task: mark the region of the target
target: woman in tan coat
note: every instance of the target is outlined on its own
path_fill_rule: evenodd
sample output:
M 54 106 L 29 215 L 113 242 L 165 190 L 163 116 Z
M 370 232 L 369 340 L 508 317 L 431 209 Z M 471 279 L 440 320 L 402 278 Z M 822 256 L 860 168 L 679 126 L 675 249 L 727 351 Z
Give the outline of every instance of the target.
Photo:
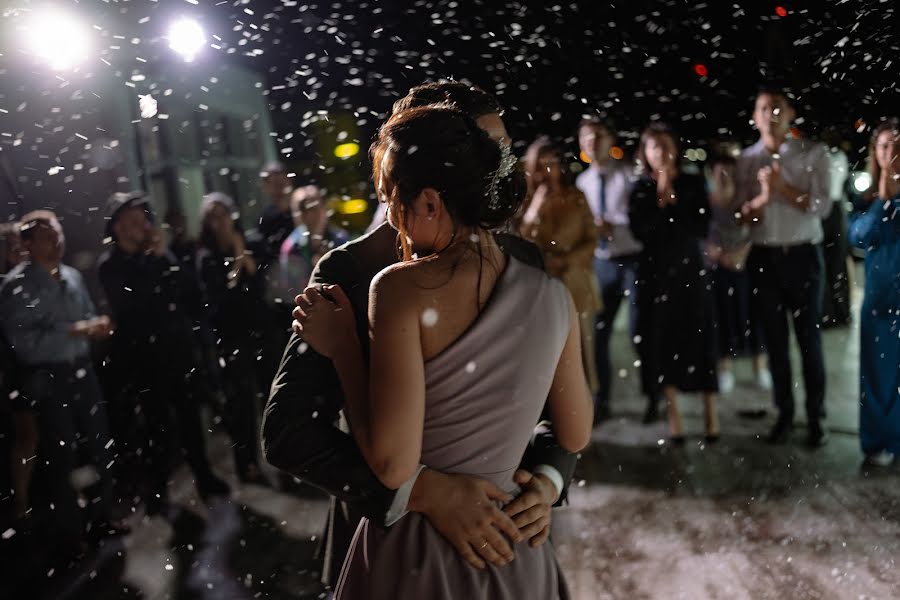
M 543 252 L 547 272 L 563 281 L 572 296 L 579 315 L 584 368 L 591 391 L 596 394 L 599 385 L 594 354 L 594 328 L 595 316 L 603 307 L 593 266 L 593 254 L 598 241 L 598 233 L 593 216 L 584 196 L 574 185 L 562 162 L 560 153 L 548 138 L 542 137 L 531 144 L 526 153 L 525 166 L 528 183 L 528 195 L 519 225 L 522 236 L 534 242 Z

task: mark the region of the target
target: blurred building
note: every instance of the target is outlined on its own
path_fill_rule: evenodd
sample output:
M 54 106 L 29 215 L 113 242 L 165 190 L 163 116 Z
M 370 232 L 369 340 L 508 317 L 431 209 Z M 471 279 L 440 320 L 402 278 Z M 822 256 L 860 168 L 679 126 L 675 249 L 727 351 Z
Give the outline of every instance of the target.
M 5 222 L 35 208 L 51 208 L 59 214 L 66 229 L 69 262 L 88 271 L 101 251 L 105 201 L 112 192 L 144 188 L 152 195 L 160 221 L 170 209 L 184 212 L 190 231 L 197 231 L 199 203 L 204 194 L 215 189 L 232 195 L 242 208 L 245 227 L 253 227 L 261 210 L 259 171 L 262 163 L 277 158 L 263 77 L 210 48 L 201 31 L 193 33 L 200 38 L 176 40 L 166 28 L 168 14 L 122 19 L 107 6 L 79 13 L 77 5 L 63 15 L 38 16 L 34 11 L 10 16 L 2 23 L 0 77 L 0 216 Z M 185 56 L 185 45 L 206 55 Z M 148 37 L 150 22 L 157 26 Z

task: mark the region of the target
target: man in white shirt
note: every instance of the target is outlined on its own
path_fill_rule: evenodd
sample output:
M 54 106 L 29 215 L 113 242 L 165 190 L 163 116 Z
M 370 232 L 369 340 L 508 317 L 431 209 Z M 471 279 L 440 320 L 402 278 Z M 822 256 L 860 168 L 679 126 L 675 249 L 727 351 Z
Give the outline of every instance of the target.
M 807 444 L 811 447 L 823 446 L 827 438 L 821 422 L 824 416 L 825 374 L 821 338 L 821 302 L 824 270 L 821 244 L 823 239 L 822 218 L 827 217 L 831 209 L 829 162 L 825 146 L 790 137 L 790 128 L 796 113 L 783 90 L 763 89 L 757 95 L 752 119 L 760 134 L 760 141 L 742 152 L 738 160 L 736 179 L 740 220 L 750 224 L 753 247 L 747 262 L 768 351 L 775 403 L 780 415 L 768 437 L 769 443 L 783 443 L 789 438 L 793 423 L 794 409 L 793 386 L 789 353 L 788 314 L 792 317 L 797 342 L 801 352 L 808 428 Z
M 579 144 L 582 151 L 590 160 L 589 167 L 576 178 L 576 185 L 583 192 L 594 215 L 601 236 L 595 252 L 594 267 L 601 289 L 604 309 L 597 316 L 595 337 L 597 369 L 600 385 L 595 402 L 595 421 L 610 417 L 609 401 L 612 377 L 609 343 L 615 317 L 623 300 L 628 301 L 631 338 L 636 341 L 636 326 L 638 314 L 636 281 L 637 263 L 643 245 L 633 237 L 629 225 L 629 199 L 634 180 L 633 171 L 629 166 L 611 157 L 610 152 L 615 142 L 615 135 L 607 124 L 592 118 L 585 118 L 579 126 Z M 644 393 L 648 394 L 648 405 L 644 421 L 649 422 L 656 419 L 658 403 L 653 382 L 643 382 Z M 636 352 L 641 356 L 641 344 L 635 341 Z

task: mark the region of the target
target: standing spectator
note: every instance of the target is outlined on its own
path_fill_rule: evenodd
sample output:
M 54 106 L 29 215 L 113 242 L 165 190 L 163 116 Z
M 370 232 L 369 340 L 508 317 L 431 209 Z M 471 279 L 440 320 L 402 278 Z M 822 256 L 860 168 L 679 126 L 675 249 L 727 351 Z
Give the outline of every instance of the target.
M 581 151 L 590 159 L 590 166 L 576 178 L 576 185 L 583 193 L 592 211 L 599 235 L 599 241 L 594 254 L 593 265 L 601 291 L 603 310 L 596 315 L 595 349 L 599 387 L 595 400 L 595 420 L 602 420 L 609 417 L 612 370 L 609 345 L 615 319 L 623 300 L 628 304 L 630 337 L 635 344 L 635 352 L 641 357 L 642 346 L 637 342 L 637 275 L 638 259 L 643 245 L 632 236 L 628 221 L 629 198 L 634 181 L 633 169 L 611 157 L 610 152 L 615 142 L 615 135 L 608 125 L 596 119 L 590 118 L 582 120 L 579 129 L 579 143 Z M 650 395 L 643 422 L 648 423 L 657 419 L 658 401 L 655 395 Z M 645 393 L 656 386 L 646 382 L 643 386 Z
M 10 459 L 8 481 L 4 476 L 4 484 L 9 483 L 8 489 L 13 490 L 13 510 L 16 520 L 28 520 L 30 507 L 29 492 L 38 444 L 38 427 L 37 414 L 22 394 L 20 389 L 22 366 L 17 363 L 15 353 L 4 333 L 0 327 L 0 402 L 3 406 L 3 419 L 11 419 L 8 426 L 12 434 L 12 446 L 8 447 Z M 20 223 L 4 223 L 0 228 L 0 271 L 4 282 L 12 270 L 26 259 L 26 253 L 22 247 L 19 231 Z
M 260 389 L 268 389 L 277 370 L 285 346 L 289 338 L 292 319 L 293 297 L 284 300 L 279 293 L 280 280 L 279 259 L 282 244 L 295 227 L 290 207 L 292 185 L 284 165 L 279 162 L 270 162 L 265 165 L 261 174 L 263 191 L 269 200 L 257 228 L 248 235 L 248 246 L 253 248 L 263 280 L 264 294 L 268 302 L 264 314 L 262 325 L 264 331 L 263 342 L 257 367 Z
M 294 228 L 294 222 L 291 214 L 290 203 L 292 186 L 285 167 L 281 162 L 273 161 L 265 165 L 261 174 L 262 178 L 262 188 L 269 201 L 263 212 L 258 225 L 257 234 L 266 252 L 266 265 L 277 260 L 282 243 Z
M 855 219 L 850 230 L 850 241 L 854 246 L 866 249 L 865 266 L 865 295 L 860 315 L 861 326 L 860 377 L 860 442 L 868 464 L 888 467 L 900 452 L 900 323 L 900 123 L 896 118 L 884 122 L 875 129 L 869 147 L 869 169 L 877 194 L 866 212 Z
M 160 512 L 167 497 L 167 485 L 171 464 L 168 449 L 177 429 L 180 444 L 193 471 L 199 493 L 203 498 L 229 492 L 227 484 L 213 474 L 207 458 L 199 407 L 191 394 L 190 377 L 196 366 L 196 347 L 199 342 L 193 330 L 191 299 L 186 293 L 185 273 L 174 256 L 167 251 L 164 238 L 155 226 L 148 198 L 139 192 L 113 194 L 108 203 L 106 235 L 114 244 L 100 259 L 99 275 L 116 323 L 110 361 L 119 383 L 116 389 L 132 388 L 136 393 L 139 412 L 146 421 L 147 443 L 141 452 L 152 481 L 146 509 L 150 515 Z
M 767 439 L 771 443 L 782 443 L 788 440 L 793 426 L 794 410 L 793 383 L 790 364 L 788 314 L 792 317 L 794 330 L 801 354 L 806 395 L 807 443 L 812 448 L 826 444 L 827 437 L 824 426 L 825 373 L 821 338 L 821 305 L 823 278 L 822 219 L 828 215 L 831 208 L 829 189 L 829 162 L 825 146 L 789 137 L 795 111 L 784 90 L 767 88 L 757 94 L 752 119 L 760 135 L 759 141 L 742 152 L 737 165 L 737 195 L 743 222 L 751 225 L 752 250 L 748 259 L 748 267 L 766 343 L 773 382 L 774 400 L 780 414 Z
M 205 196 L 203 201 L 200 246 L 197 263 L 208 301 L 211 324 L 217 338 L 216 350 L 225 396 L 225 410 L 226 422 L 233 444 L 236 471 L 241 481 L 260 484 L 266 481 L 258 465 L 258 418 L 257 401 L 258 389 L 255 378 L 247 375 L 254 372 L 260 343 L 258 318 L 262 301 L 261 281 L 253 254 L 247 250 L 236 207 L 229 196 L 216 192 Z
M 593 269 L 593 255 L 599 238 L 593 215 L 583 194 L 574 186 L 567 170 L 562 163 L 562 156 L 548 138 L 539 138 L 528 148 L 525 159 L 528 182 L 528 206 L 522 218 L 521 231 L 523 237 L 532 241 L 542 250 L 547 273 L 563 281 L 573 297 L 579 317 L 584 368 L 590 390 L 595 395 L 599 388 L 594 351 L 595 316 L 602 307 L 597 281 Z
M 846 184 L 849 174 L 849 163 L 847 155 L 838 145 L 836 133 L 832 132 L 826 138 L 829 144 L 827 156 L 829 161 L 829 196 L 832 202 L 832 208 L 828 217 L 822 219 L 823 235 L 824 280 L 822 306 L 822 323 L 824 327 L 833 327 L 849 324 L 851 319 L 850 279 L 848 266 L 849 246 L 847 235 L 848 226 L 845 205 L 847 199 Z
M 759 319 L 751 307 L 751 289 L 746 264 L 750 249 L 749 226 L 739 224 L 734 216 L 739 208 L 735 204 L 735 175 L 736 161 L 732 156 L 719 155 L 710 162 L 710 174 L 708 182 L 711 211 L 711 224 L 705 250 L 707 260 L 712 269 L 715 289 L 719 360 L 718 367 L 718 384 L 720 393 L 727 394 L 734 390 L 733 359 L 742 354 L 751 355 L 755 387 L 768 393 L 772 386 L 771 374 L 767 368 L 765 350 Z
M 291 210 L 294 221 L 295 228 L 282 244 L 280 255 L 280 292 L 286 304 L 290 305 L 298 294 L 303 293 L 308 283 L 313 269 L 323 255 L 333 248 L 341 245 L 349 240 L 349 235 L 345 230 L 330 224 L 326 203 L 319 188 L 312 185 L 297 188 L 291 196 Z
M 56 536 L 62 550 L 77 550 L 86 531 L 96 535 L 122 532 L 121 526 L 112 523 L 110 515 L 112 486 L 110 441 L 106 412 L 90 357 L 90 341 L 110 335 L 110 322 L 107 316 L 98 316 L 79 271 L 62 263 L 66 239 L 54 212 L 41 210 L 23 215 L 20 231 L 23 246 L 29 257 L 10 272 L 0 291 L 0 322 L 21 369 L 21 399 L 38 413 L 40 476 L 50 496 L 35 507 L 45 524 Z M 86 444 L 97 478 L 84 521 L 71 477 L 76 467 L 80 439 Z
M 643 365 L 658 382 L 667 403 L 669 431 L 673 444 L 684 444 L 684 438 L 681 417 L 677 402 L 678 392 L 700 392 L 704 399 L 706 440 L 710 443 L 716 442 L 720 433 L 716 405 L 717 384 L 714 303 L 710 282 L 703 260 L 701 244 L 708 232 L 710 210 L 703 178 L 681 172 L 678 163 L 679 151 L 675 135 L 668 126 L 655 122 L 645 129 L 640 138 L 639 155 L 645 174 L 636 184 L 632 193 L 629 220 L 632 232 L 644 245 L 639 272 L 641 318 L 639 332 L 643 344 L 648 344 L 648 363 Z

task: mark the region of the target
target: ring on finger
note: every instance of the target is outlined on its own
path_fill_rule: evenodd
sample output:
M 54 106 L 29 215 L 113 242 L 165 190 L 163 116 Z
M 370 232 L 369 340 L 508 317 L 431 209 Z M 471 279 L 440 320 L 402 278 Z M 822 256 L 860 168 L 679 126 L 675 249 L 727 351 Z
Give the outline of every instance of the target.
M 482 550 L 488 546 L 488 542 L 486 540 L 479 546 L 479 550 Z

